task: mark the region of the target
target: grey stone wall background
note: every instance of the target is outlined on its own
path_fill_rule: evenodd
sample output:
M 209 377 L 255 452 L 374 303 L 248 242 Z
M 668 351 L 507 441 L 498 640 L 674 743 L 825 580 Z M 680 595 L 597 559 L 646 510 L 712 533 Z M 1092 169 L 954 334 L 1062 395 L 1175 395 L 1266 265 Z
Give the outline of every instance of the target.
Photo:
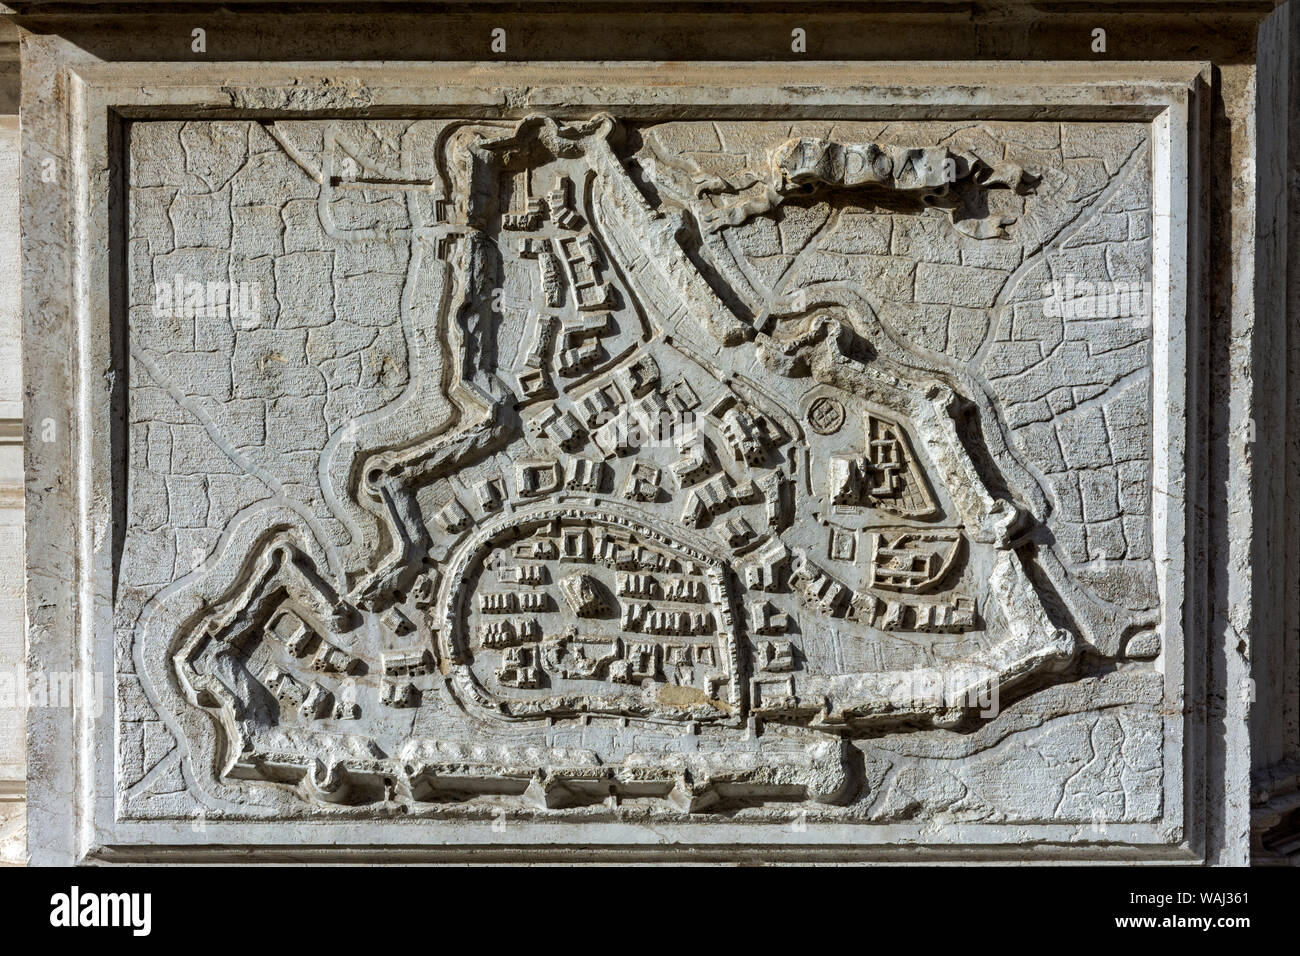
M 1294 863 L 1300 853 L 1300 613 L 1300 558 L 1296 555 L 1300 534 L 1300 395 L 1300 271 L 1300 128 L 1300 8 L 1286 3 L 1261 28 L 1259 59 L 1259 137 L 1257 145 L 1257 184 L 1260 201 L 1256 251 L 1257 343 L 1253 361 L 1260 396 L 1254 423 L 1257 434 L 1274 436 L 1272 441 L 1254 446 L 1259 479 L 1255 494 L 1261 522 L 1250 558 L 1263 571 L 1256 600 L 1260 606 L 1251 655 L 1251 683 L 1254 708 L 1251 715 L 1252 859 L 1256 864 Z
M 26 770 L 25 709 L 16 692 L 25 685 L 23 580 L 23 507 L 21 335 L 22 331 L 20 255 L 17 232 L 21 159 L 17 98 L 17 30 L 6 22 L 0 26 L 0 221 L 0 364 L 0 673 L 4 688 L 0 698 L 0 863 L 15 863 L 25 858 L 25 784 Z
M 1226 743 L 1206 770 L 1213 815 L 1208 858 L 1235 864 L 1249 859 L 1254 804 L 1254 854 L 1261 863 L 1294 853 L 1296 774 L 1296 528 L 1292 520 L 1296 464 L 1295 417 L 1269 411 L 1294 406 L 1293 297 L 1289 246 L 1267 242 L 1290 230 L 1289 206 L 1275 200 L 1294 189 L 1288 117 L 1293 116 L 1294 30 L 1287 18 L 1275 19 L 1264 46 L 1270 73 L 1254 74 L 1258 6 L 1182 4 L 1132 13 L 1031 13 L 1011 4 L 986 11 L 956 30 L 941 12 L 913 17 L 910 30 L 846 28 L 843 17 L 816 12 L 776 15 L 751 28 L 702 4 L 633 28 L 611 31 L 611 14 L 594 11 L 563 22 L 527 13 L 509 22 L 512 58 L 607 58 L 609 36 L 617 32 L 622 56 L 786 57 L 791 25 L 805 26 L 819 58 L 1060 58 L 1089 63 L 1088 39 L 1095 23 L 1106 24 L 1111 58 L 1207 57 L 1215 63 L 1209 182 L 1211 319 L 1206 334 L 1205 387 L 1215 395 L 1206 415 L 1210 440 L 1203 452 L 1211 494 L 1211 533 L 1199 552 L 1209 604 L 1208 711 L 1213 729 Z M 1078 562 L 1144 557 L 1139 513 L 1124 507 L 1125 462 L 1085 460 L 1141 413 L 1140 387 L 1127 360 L 1143 348 L 1117 329 L 1106 382 L 1085 382 L 1065 396 L 1034 386 L 1038 365 L 1088 348 L 1065 327 L 1014 333 L 985 355 L 991 378 L 1011 401 L 1023 445 L 1042 457 L 1044 474 L 1060 485 L 1060 539 Z M 206 19 L 213 56 L 228 59 L 482 57 L 496 13 L 466 12 L 450 18 L 456 29 L 431 32 L 398 14 L 361 33 L 347 17 L 323 18 L 306 31 L 292 15 L 263 19 L 256 31 L 235 14 Z M 104 59 L 182 60 L 193 13 L 174 8 L 157 19 L 120 14 L 109 32 L 67 11 L 47 16 L 38 4 L 18 4 L 20 24 L 62 35 Z M 834 269 L 834 255 L 854 256 L 900 286 L 899 309 L 931 308 L 923 344 L 943 353 L 971 349 L 970 319 L 916 292 L 956 281 L 979 282 L 974 263 L 935 262 L 901 277 L 892 258 L 908 227 L 889 226 L 876 246 L 834 251 L 815 268 Z M 176 230 L 168 256 L 206 247 L 205 229 L 226 236 L 226 216 L 186 201 L 186 192 L 219 193 L 225 184 L 181 182 L 187 154 L 185 149 L 149 184 Z M 177 540 L 160 548 L 133 545 L 136 567 L 170 562 L 169 574 L 211 538 L 213 481 L 207 478 L 206 508 L 173 522 L 170 510 L 156 522 Z M 274 398 L 252 397 L 262 410 L 245 444 L 270 465 L 302 438 L 288 422 L 275 429 Z M 776 284 L 789 262 L 784 235 L 758 234 L 769 226 L 755 225 L 746 252 L 756 282 Z M 135 435 L 146 461 L 174 462 L 177 437 L 145 427 Z M 1117 243 L 1146 241 L 1127 207 L 1096 225 Z M 196 500 L 191 476 L 161 470 L 137 480 L 156 482 L 187 505 Z M 312 268 L 311 248 L 270 250 L 270 269 Z M 726 163 L 724 143 L 696 134 L 702 160 Z M 234 402 L 235 375 L 195 363 L 198 382 L 215 375 Z M 1063 464 L 1096 466 L 1087 486 L 1055 463 L 1058 452 Z M 1128 158 L 1103 158 L 1097 175 L 1114 176 Z M 1023 149 L 1065 149 L 1066 136 L 1058 143 L 1022 143 Z M 1049 423 L 1042 407 L 1063 415 L 1064 426 Z M 375 374 L 375 388 L 399 387 Z M 268 250 L 248 250 L 244 258 L 256 261 Z M 1144 592 L 1140 578 L 1123 600 Z M 324 422 L 327 394 L 317 392 Z M 300 347 L 307 365 L 308 331 Z M 1266 230 L 1269 213 L 1284 210 Z M 1256 167 L 1260 176 L 1232 174 Z M 231 244 L 238 228 L 231 210 Z

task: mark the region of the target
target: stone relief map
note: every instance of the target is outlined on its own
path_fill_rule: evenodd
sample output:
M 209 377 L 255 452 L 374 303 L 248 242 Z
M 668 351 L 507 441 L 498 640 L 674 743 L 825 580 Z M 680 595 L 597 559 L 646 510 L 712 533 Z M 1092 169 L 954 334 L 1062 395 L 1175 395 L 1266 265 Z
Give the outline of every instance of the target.
M 125 524 L 115 579 L 118 815 L 124 819 L 488 817 L 497 812 L 618 819 L 724 814 L 735 820 L 806 816 L 860 822 L 1149 822 L 1162 816 L 1163 679 L 1151 523 L 1151 205 L 1150 134 L 1142 123 L 624 121 L 605 115 L 510 120 L 136 121 L 127 146 L 128 403 Z

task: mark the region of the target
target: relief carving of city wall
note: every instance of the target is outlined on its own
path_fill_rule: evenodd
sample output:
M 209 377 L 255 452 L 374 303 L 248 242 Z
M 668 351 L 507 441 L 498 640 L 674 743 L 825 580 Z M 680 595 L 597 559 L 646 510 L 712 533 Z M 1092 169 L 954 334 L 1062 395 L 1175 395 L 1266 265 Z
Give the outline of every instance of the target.
M 488 817 L 497 812 L 617 819 L 722 814 L 736 820 L 803 816 L 858 822 L 1152 822 L 1162 817 L 1163 680 L 1152 528 L 1151 135 L 1145 123 L 679 120 L 647 124 L 599 114 L 500 120 L 139 121 L 127 135 L 128 499 L 114 603 L 117 685 L 117 812 L 122 819 Z

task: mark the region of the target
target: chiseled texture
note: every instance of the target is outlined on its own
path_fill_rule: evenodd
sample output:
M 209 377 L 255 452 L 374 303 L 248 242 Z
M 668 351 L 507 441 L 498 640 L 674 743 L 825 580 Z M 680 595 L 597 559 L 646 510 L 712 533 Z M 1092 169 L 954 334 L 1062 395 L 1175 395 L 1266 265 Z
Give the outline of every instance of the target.
M 1162 818 L 1162 681 L 1151 524 L 1151 151 L 1142 123 L 677 121 L 645 124 L 598 114 L 586 121 L 138 121 L 128 128 L 129 496 L 116 606 L 118 809 L 121 818 L 474 816 L 497 811 L 628 819 L 724 813 L 737 820 L 798 816 L 871 822 L 1148 823 Z

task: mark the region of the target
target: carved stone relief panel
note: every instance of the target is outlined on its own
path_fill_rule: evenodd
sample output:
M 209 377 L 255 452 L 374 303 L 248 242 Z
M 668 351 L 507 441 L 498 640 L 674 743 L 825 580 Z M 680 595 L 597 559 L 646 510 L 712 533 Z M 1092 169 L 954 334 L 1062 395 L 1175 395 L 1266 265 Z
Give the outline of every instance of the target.
M 117 596 L 117 803 L 121 819 L 479 817 L 496 812 L 612 821 L 651 817 L 996 823 L 1154 823 L 1163 817 L 1163 682 L 1152 530 L 1152 145 L 1147 123 L 635 121 L 598 113 L 505 120 L 147 120 L 128 125 L 129 488 Z

